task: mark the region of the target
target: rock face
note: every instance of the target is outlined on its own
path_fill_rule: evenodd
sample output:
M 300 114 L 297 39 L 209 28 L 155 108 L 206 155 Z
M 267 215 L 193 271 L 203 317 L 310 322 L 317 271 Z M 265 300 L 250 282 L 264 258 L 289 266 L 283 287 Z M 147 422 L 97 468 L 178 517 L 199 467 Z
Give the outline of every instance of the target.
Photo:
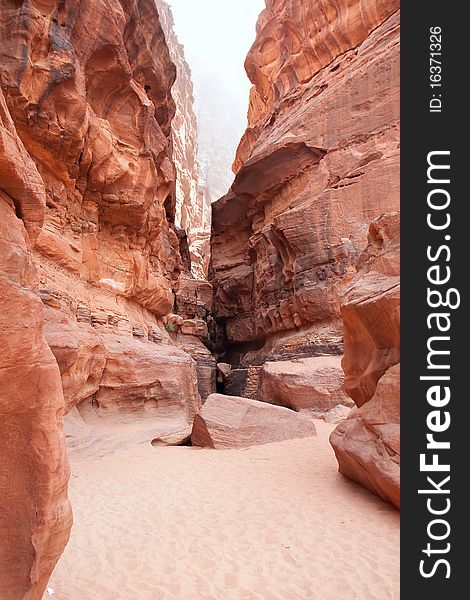
M 32 291 L 36 278 L 31 256 L 31 248 L 41 228 L 44 215 L 46 193 L 41 177 L 18 135 L 0 88 L 0 224 L 0 420 L 0 484 L 1 494 L 0 527 L 0 598 L 7 600 L 40 600 L 50 575 L 68 539 L 72 518 L 67 496 L 68 470 L 62 425 L 63 397 L 58 367 L 43 335 L 44 311 L 42 303 Z
M 317 357 L 290 361 L 266 362 L 262 369 L 260 380 L 259 400 L 282 406 L 298 411 L 304 411 L 318 417 L 324 415 L 337 406 L 342 405 L 351 407 L 353 403 L 343 389 L 344 379 L 340 356 L 332 356 L 328 357 Z
M 176 76 L 155 0 L 106 0 L 97 4 L 88 0 L 81 2 L 43 2 L 3 3 L 0 22 L 1 85 L 17 131 L 37 174 L 46 206 L 44 227 L 39 228 L 33 254 L 40 278 L 36 290 L 46 307 L 46 336 L 61 369 L 67 410 L 92 403 L 102 421 L 117 412 L 123 417 L 137 414 L 144 405 L 159 409 L 147 414 L 166 419 L 172 406 L 181 436 L 188 437 L 191 420 L 200 403 L 193 359 L 179 349 L 164 324 L 188 286 L 195 290 L 179 319 L 198 318 L 190 332 L 202 338 L 204 326 L 200 322 L 207 312 L 197 290 L 207 303 L 207 282 L 195 282 L 190 275 L 185 234 L 174 225 L 178 202 L 181 215 L 186 211 L 187 228 L 202 215 L 190 183 L 195 167 L 190 151 L 194 129 L 189 74 L 165 16 L 173 56 L 178 59 L 179 77 L 174 94 L 178 102 L 178 114 L 171 91 Z M 179 380 L 182 393 L 173 391 L 173 403 L 168 390 Z M 131 374 L 132 369 L 143 377 L 140 385 Z M 178 164 L 178 191 L 174 161 Z
M 233 356 L 246 365 L 264 362 L 268 353 L 287 354 L 284 358 L 342 353 L 334 350 L 342 338 L 339 304 L 342 277 L 353 267 L 366 243 L 368 224 L 380 213 L 398 208 L 399 82 L 399 2 L 353 1 L 337 5 L 327 0 L 268 0 L 257 24 L 257 38 L 246 60 L 246 70 L 253 83 L 249 113 L 249 125 L 239 147 L 235 164 L 236 178 L 229 193 L 213 205 L 211 280 L 214 287 L 215 316 L 224 325 Z M 285 353 L 286 344 L 297 351 Z
M 200 279 L 207 279 L 210 251 L 211 208 L 210 200 L 201 184 L 198 161 L 198 132 L 194 109 L 193 86 L 189 67 L 185 59 L 183 46 L 179 42 L 174 32 L 174 24 L 171 10 L 167 3 L 161 0 L 157 0 L 157 4 L 170 53 L 170 57 L 176 66 L 177 73 L 175 82 L 172 88 L 172 96 L 175 102 L 176 110 L 172 123 L 172 155 L 176 170 L 176 194 L 175 223 L 187 232 L 191 263 L 191 270 L 194 276 Z
M 36 250 L 55 266 L 80 279 L 83 285 L 92 284 L 139 305 L 158 317 L 168 313 L 172 307 L 172 286 L 176 285 L 182 267 L 177 236 L 172 225 L 175 202 L 175 175 L 169 148 L 170 125 L 175 109 L 170 91 L 175 75 L 153 0 L 108 0 L 97 4 L 88 2 L 41 2 L 3 3 L 2 10 L 0 52 L 2 56 L 2 87 L 19 135 L 37 167 L 45 186 L 47 207 L 45 223 L 36 243 Z
M 206 401 L 200 412 L 195 418 L 191 436 L 192 445 L 219 449 L 228 448 L 244 448 L 249 446 L 263 444 L 316 435 L 315 425 L 309 418 L 284 408 L 263 403 L 245 398 L 216 394 L 212 394 Z
M 346 390 L 355 401 L 358 408 L 334 430 L 330 439 L 336 454 L 341 472 L 399 507 L 400 473 L 400 419 L 399 396 L 400 324 L 399 239 L 399 213 L 384 214 L 372 223 L 369 234 L 369 245 L 358 262 L 358 273 L 352 280 L 342 302 L 341 312 L 344 320 L 344 342 L 345 352 L 343 363 Z

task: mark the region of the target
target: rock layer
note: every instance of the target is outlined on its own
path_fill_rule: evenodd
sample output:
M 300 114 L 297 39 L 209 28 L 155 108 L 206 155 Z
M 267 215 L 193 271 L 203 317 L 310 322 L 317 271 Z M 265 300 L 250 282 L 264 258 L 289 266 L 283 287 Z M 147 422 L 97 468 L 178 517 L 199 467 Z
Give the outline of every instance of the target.
M 255 445 L 263 444 L 316 435 L 315 425 L 309 418 L 282 407 L 272 405 L 245 398 L 216 394 L 212 394 L 207 399 L 199 414 L 195 416 L 191 437 L 192 445 L 218 449 L 229 448 L 243 448 Z
M 246 69 L 254 85 L 251 94 L 248 129 L 239 147 L 235 163 L 236 177 L 230 193 L 213 205 L 211 278 L 214 288 L 216 318 L 224 324 L 232 351 L 244 356 L 256 346 L 259 355 L 288 336 L 311 341 L 309 356 L 316 355 L 315 347 L 336 343 L 341 337 L 339 294 L 342 278 L 354 265 L 366 242 L 368 224 L 380 213 L 398 208 L 399 84 L 399 21 L 398 2 L 352 1 L 338 5 L 325 0 L 314 2 L 303 0 L 269 0 L 258 22 L 256 40 L 246 60 Z
M 343 362 L 346 389 L 359 408 L 337 427 L 330 439 L 336 454 L 341 472 L 399 507 L 400 473 L 400 410 L 399 406 L 400 314 L 399 247 L 399 213 L 384 214 L 370 225 L 369 244 L 358 263 L 358 274 L 353 278 L 343 299 L 341 310 L 344 322 L 344 341 L 345 353 Z
M 0 488 L 2 492 L 0 516 L 0 598 L 7 600 L 37 600 L 41 598 L 52 570 L 68 539 L 71 523 L 71 512 L 67 497 L 68 470 L 62 426 L 63 397 L 58 367 L 43 335 L 44 311 L 41 301 L 32 291 L 36 278 L 31 256 L 31 246 L 40 231 L 44 214 L 46 196 L 40 175 L 18 136 L 1 89 L 0 90 L 0 243 L 0 414 Z

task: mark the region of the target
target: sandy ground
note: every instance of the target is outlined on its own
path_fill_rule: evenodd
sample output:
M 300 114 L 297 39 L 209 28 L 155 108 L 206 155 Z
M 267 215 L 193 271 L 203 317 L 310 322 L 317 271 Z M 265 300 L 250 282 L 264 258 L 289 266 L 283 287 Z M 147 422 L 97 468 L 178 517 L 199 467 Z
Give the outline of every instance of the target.
M 317 421 L 318 437 L 295 440 L 240 450 L 213 450 L 184 447 L 152 447 L 149 443 L 101 457 L 71 455 L 72 474 L 70 492 L 75 522 L 70 541 L 50 581 L 53 594 L 44 597 L 62 600 L 399 600 L 399 517 L 397 511 L 338 474 L 334 455 L 328 443 L 328 435 L 333 426 Z

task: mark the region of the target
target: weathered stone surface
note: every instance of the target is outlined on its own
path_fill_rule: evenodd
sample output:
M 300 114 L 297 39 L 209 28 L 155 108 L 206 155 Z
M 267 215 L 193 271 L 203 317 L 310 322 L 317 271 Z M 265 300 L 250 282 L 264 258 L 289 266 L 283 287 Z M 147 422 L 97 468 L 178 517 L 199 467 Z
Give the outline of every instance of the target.
M 347 390 L 359 408 L 336 428 L 330 439 L 338 459 L 340 471 L 398 507 L 400 486 L 399 387 L 400 333 L 399 241 L 399 213 L 384 214 L 370 225 L 369 244 L 358 263 L 358 274 L 353 278 L 343 299 L 342 310 L 344 321 L 344 343 L 345 353 L 343 365 Z
M 390 368 L 379 381 L 374 396 L 360 408 L 352 411 L 349 417 L 342 421 L 333 432 L 330 439 L 336 454 L 341 472 L 346 476 L 362 485 L 399 508 L 400 504 L 400 413 L 399 398 L 400 364 Z
M 175 102 L 176 110 L 172 123 L 172 155 L 176 170 L 176 195 L 175 222 L 186 231 L 189 247 L 192 274 L 199 279 L 207 279 L 210 251 L 210 234 L 211 212 L 210 199 L 201 186 L 198 162 L 198 133 L 194 108 L 193 87 L 190 69 L 185 59 L 184 49 L 175 35 L 173 17 L 169 5 L 162 0 L 156 0 L 171 57 L 176 66 L 177 72 L 176 80 L 172 88 L 172 96 Z
M 349 416 L 351 412 L 351 406 L 348 406 L 339 404 L 331 409 L 328 413 L 324 415 L 324 419 L 326 423 L 337 424 L 339 423 Z
M 1 3 L 0 29 L 1 83 L 12 118 L 11 122 L 22 141 L 18 151 L 29 182 L 21 185 L 22 213 L 28 216 L 28 225 L 35 233 L 35 257 L 40 283 L 37 290 L 47 309 L 47 336 L 61 369 L 67 411 L 99 394 L 109 361 L 109 345 L 114 334 L 138 364 L 138 351 L 142 350 L 142 362 L 147 365 L 149 353 L 169 368 L 166 353 L 156 346 L 174 344 L 162 321 L 172 312 L 178 290 L 187 310 L 178 316 L 178 326 L 191 319 L 185 330 L 205 338 L 208 332 L 202 320 L 208 314 L 212 286 L 202 281 L 196 283 L 187 272 L 179 281 L 186 260 L 184 256 L 185 234 L 174 225 L 177 200 L 174 160 L 181 158 L 187 177 L 191 178 L 191 129 L 194 119 L 190 94 L 185 94 L 189 74 L 164 10 L 163 20 L 180 76 L 172 98 L 171 89 L 176 76 L 155 0 L 105 0 L 97 4 L 86 0 L 77 4 L 67 0 L 62 3 Z M 203 210 L 189 205 L 197 200 L 189 193 L 186 198 L 187 226 Z M 193 377 L 194 366 L 189 356 L 184 355 L 183 383 Z M 177 127 L 186 146 L 173 151 Z M 188 411 L 196 401 L 197 391 L 187 389 Z M 35 194 L 41 210 L 34 212 L 26 199 Z M 179 112 L 172 127 L 176 98 Z M 193 294 L 188 301 L 184 293 L 188 288 Z M 173 360 L 173 369 L 183 368 Z
M 178 239 L 173 226 L 175 175 L 170 154 L 170 123 L 176 108 L 169 92 L 176 76 L 153 0 L 108 0 L 98 3 L 84 2 L 2 4 L 0 24 L 0 53 L 2 57 L 2 87 L 16 128 L 43 181 L 47 206 L 45 224 L 37 240 L 38 261 L 67 272 L 62 278 L 77 276 L 97 287 L 95 294 L 111 293 L 136 302 L 158 317 L 170 312 L 173 304 L 172 288 L 176 285 L 182 266 Z
M 236 177 L 230 192 L 213 205 L 211 280 L 214 287 L 215 316 L 226 324 L 227 338 L 233 350 L 243 353 L 246 344 L 256 342 L 259 353 L 278 336 L 295 332 L 300 338 L 330 329 L 328 344 L 340 337 L 339 301 L 343 276 L 354 266 L 365 244 L 369 222 L 385 211 L 397 210 L 399 200 L 399 100 L 399 3 L 355 0 L 335 6 L 328 0 L 313 2 L 302 0 L 269 0 L 258 22 L 256 40 L 246 60 L 246 69 L 254 85 L 251 96 L 248 129 L 240 145 L 235 163 Z
M 62 423 L 63 398 L 58 368 L 43 335 L 44 309 L 40 300 L 29 288 L 35 285 L 36 278 L 31 258 L 31 245 L 41 228 L 45 205 L 45 190 L 38 172 L 17 134 L 3 95 L 0 88 L 0 251 L 0 424 L 0 479 L 1 499 L 0 522 L 0 598 L 40 600 L 50 575 L 67 542 L 71 525 L 71 512 L 67 497 L 69 471 L 65 451 Z
M 193 418 L 200 406 L 197 366 L 189 354 L 169 344 L 153 343 L 146 339 L 112 332 L 104 328 L 97 331 L 88 325 L 76 322 L 65 314 L 48 308 L 46 337 L 59 365 L 66 402 L 67 412 L 77 407 L 80 414 L 90 426 L 99 428 L 108 424 L 132 423 L 136 425 L 141 421 L 150 438 L 154 440 L 164 424 L 163 443 L 178 444 L 189 437 Z M 206 383 L 202 371 L 200 385 Z M 148 422 L 153 420 L 155 432 L 151 434 L 152 424 Z M 189 337 L 189 342 L 194 344 L 199 341 Z
M 177 197 L 171 125 L 176 106 L 170 91 L 176 76 L 154 0 L 122 0 L 43 2 L 12 2 L 0 0 L 0 218 L 1 343 L 5 350 L 2 356 L 1 428 L 4 451 L 0 451 L 1 490 L 6 490 L 5 512 L 0 516 L 0 597 L 40 599 L 50 573 L 67 540 L 71 520 L 66 493 L 68 474 L 62 432 L 63 396 L 76 432 L 132 421 L 129 431 L 135 440 L 153 439 L 176 444 L 189 437 L 193 418 L 200 405 L 194 360 L 176 346 L 164 327 L 163 318 L 173 310 L 181 272 L 187 267 L 189 254 L 185 234 L 175 224 Z M 196 296 L 194 314 L 178 318 L 195 320 L 199 335 L 207 335 L 198 321 L 206 316 L 207 289 Z M 180 111 L 191 110 L 191 99 L 175 91 Z M 43 333 L 44 311 L 47 319 L 45 333 L 55 355 L 48 348 Z M 142 420 L 145 432 L 133 431 Z M 94 442 L 96 436 L 86 433 L 86 441 Z M 179 114 L 186 124 L 194 117 Z
M 197 317 L 204 318 L 212 311 L 213 291 L 211 284 L 207 281 L 194 279 L 190 277 L 186 274 L 182 274 L 179 281 L 179 285 L 176 294 L 176 307 L 179 315 L 187 319 L 192 319 Z
M 289 361 L 269 362 L 265 363 L 262 369 L 258 399 L 263 401 L 282 406 L 298 411 L 307 411 L 313 415 L 320 416 L 325 414 L 339 404 L 350 406 L 354 404 L 343 389 L 344 379 L 340 356 L 327 356 Z
M 317 435 L 313 421 L 307 417 L 294 412 L 282 407 L 275 406 L 245 398 L 214 394 L 208 397 L 199 414 L 195 417 L 191 437 L 192 445 L 219 449 L 226 448 L 242 448 L 250 446 Z
M 400 218 L 399 213 L 383 214 L 371 224 L 369 231 L 369 243 L 366 250 L 361 256 L 358 263 L 358 274 L 351 282 L 342 300 L 341 310 L 344 326 L 344 351 L 343 368 L 345 372 L 345 389 L 360 407 L 373 396 L 378 381 L 388 368 L 400 361 Z

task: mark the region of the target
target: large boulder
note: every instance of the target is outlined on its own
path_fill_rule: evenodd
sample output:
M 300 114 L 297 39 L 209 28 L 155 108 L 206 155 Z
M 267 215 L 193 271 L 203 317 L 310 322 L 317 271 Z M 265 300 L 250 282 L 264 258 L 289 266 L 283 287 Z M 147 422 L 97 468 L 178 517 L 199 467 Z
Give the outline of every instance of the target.
M 259 400 L 293 409 L 297 411 L 307 411 L 316 416 L 321 416 L 338 405 L 350 406 L 354 404 L 343 389 L 344 375 L 341 366 L 341 356 L 323 356 L 287 361 L 269 362 L 265 363 L 262 369 Z
M 352 411 L 350 417 L 341 422 L 330 436 L 342 473 L 398 507 L 400 503 L 400 414 L 399 397 L 400 365 L 395 365 L 380 379 L 373 398 L 361 407 Z
M 307 437 L 316 435 L 315 425 L 311 419 L 282 407 L 275 406 L 245 398 L 218 394 L 212 394 L 207 399 L 199 414 L 195 416 L 191 437 L 192 445 L 219 449 L 224 448 L 240 448 L 297 438 Z

